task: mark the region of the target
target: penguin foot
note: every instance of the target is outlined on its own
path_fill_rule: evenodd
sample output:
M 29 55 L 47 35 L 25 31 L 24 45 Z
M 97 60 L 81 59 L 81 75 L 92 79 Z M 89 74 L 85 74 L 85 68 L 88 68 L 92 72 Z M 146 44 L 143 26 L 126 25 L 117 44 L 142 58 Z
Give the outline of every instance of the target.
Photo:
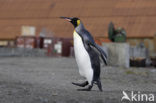
M 72 82 L 72 84 L 77 86 L 84 87 L 88 85 L 88 81 L 83 82 L 85 83 L 76 83 Z
M 93 86 L 89 85 L 88 88 L 82 89 L 76 89 L 79 91 L 91 91 L 91 90 Z
M 96 84 L 97 84 L 98 87 L 101 92 L 104 91 L 102 89 L 102 85 L 100 80 L 98 80 Z

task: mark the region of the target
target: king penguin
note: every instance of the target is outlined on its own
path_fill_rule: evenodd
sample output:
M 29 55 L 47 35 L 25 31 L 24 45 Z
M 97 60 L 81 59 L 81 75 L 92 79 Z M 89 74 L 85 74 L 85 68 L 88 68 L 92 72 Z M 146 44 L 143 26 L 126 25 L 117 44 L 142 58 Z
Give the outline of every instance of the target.
M 75 17 L 59 17 L 66 20 L 72 23 L 74 27 L 73 38 L 74 47 L 75 57 L 79 70 L 80 75 L 86 78 L 86 81 L 83 83 L 72 83 L 72 84 L 77 86 L 84 87 L 88 85 L 88 87 L 83 89 L 79 89 L 77 90 L 84 91 L 90 91 L 92 89 L 93 85 L 93 84 L 97 84 L 98 87 L 101 92 L 102 90 L 102 86 L 100 78 L 100 60 L 102 60 L 107 66 L 107 56 L 106 54 L 100 46 L 96 44 L 93 38 L 90 33 L 86 30 L 82 22 L 79 18 Z

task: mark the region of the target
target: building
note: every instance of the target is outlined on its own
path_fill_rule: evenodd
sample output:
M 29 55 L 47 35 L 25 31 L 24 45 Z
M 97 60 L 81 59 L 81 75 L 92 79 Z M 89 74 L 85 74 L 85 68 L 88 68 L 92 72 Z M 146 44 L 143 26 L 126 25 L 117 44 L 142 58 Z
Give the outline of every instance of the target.
M 127 32 L 127 40 L 131 45 L 135 45 L 140 42 L 144 42 L 149 49 L 151 53 L 156 52 L 156 36 L 154 40 L 154 35 L 156 32 L 156 4 L 156 0 L 0 0 L 0 41 L 0 45 L 4 45 L 9 40 L 14 40 L 18 36 L 22 34 L 21 31 L 22 26 L 34 26 L 36 29 L 36 35 L 39 35 L 43 28 L 46 28 L 47 30 L 52 32 L 53 36 L 62 37 L 72 37 L 73 28 L 72 25 L 61 19 L 59 19 L 60 16 L 79 17 L 84 23 L 86 27 L 93 35 L 97 40 L 104 41 L 107 36 L 108 29 L 108 25 L 111 21 L 117 26 L 124 27 Z

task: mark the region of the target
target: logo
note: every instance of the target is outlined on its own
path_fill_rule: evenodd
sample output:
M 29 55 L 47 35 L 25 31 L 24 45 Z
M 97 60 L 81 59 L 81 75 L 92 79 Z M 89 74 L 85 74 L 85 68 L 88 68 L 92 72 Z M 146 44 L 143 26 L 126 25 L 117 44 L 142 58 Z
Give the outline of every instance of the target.
M 146 102 L 150 101 L 150 102 L 154 101 L 155 96 L 153 96 L 155 95 L 151 93 L 149 94 L 142 93 L 139 91 L 137 92 L 131 91 L 129 96 L 124 90 L 122 93 L 123 95 L 121 99 L 121 101 L 126 101 L 124 100 L 131 101 L 137 101 L 135 102 L 139 101 L 138 102 L 142 101 L 146 101 Z
M 122 97 L 121 101 L 125 99 L 126 100 L 132 101 L 130 100 L 132 99 L 130 99 L 125 91 L 121 92 L 123 93 L 123 97 Z

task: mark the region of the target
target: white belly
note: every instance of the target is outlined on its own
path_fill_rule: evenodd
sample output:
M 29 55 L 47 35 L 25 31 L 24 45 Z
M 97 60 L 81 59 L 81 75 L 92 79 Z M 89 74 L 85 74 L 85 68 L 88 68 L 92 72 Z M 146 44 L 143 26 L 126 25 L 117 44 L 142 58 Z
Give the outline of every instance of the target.
M 80 75 L 86 77 L 86 78 L 90 84 L 91 80 L 92 82 L 93 76 L 93 70 L 91 66 L 91 63 L 89 55 L 84 46 L 81 38 L 74 30 L 74 48 L 76 61 L 78 66 Z

